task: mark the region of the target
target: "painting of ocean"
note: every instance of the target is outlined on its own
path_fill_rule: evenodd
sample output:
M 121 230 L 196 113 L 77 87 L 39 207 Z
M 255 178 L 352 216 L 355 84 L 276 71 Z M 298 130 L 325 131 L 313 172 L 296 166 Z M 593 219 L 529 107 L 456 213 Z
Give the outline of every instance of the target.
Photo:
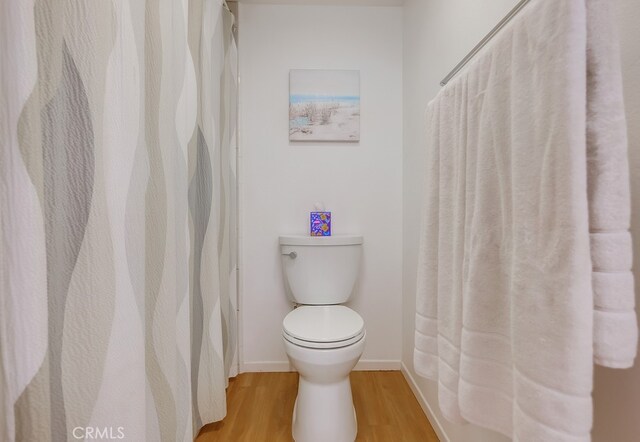
M 351 70 L 290 70 L 289 118 L 289 140 L 294 141 L 360 141 L 360 86 L 359 71 Z

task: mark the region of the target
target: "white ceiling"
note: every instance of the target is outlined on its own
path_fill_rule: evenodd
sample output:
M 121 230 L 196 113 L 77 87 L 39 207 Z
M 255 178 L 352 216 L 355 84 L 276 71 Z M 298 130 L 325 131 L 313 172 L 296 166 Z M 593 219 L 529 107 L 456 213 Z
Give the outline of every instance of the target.
M 281 4 L 304 5 L 333 5 L 356 6 L 402 6 L 405 0 L 237 0 L 241 3 L 258 4 Z

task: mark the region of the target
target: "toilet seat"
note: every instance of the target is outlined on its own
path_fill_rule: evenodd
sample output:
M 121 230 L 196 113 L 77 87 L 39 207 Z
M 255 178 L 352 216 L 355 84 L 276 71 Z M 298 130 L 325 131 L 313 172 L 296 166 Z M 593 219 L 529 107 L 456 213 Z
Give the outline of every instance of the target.
M 362 339 L 365 334 L 364 322 L 359 314 L 345 306 L 339 305 L 319 305 L 317 306 L 301 306 L 289 313 L 283 320 L 283 336 L 287 341 L 303 347 L 323 349 L 328 349 L 344 347 L 355 343 Z
M 321 342 L 307 341 L 295 338 L 289 335 L 285 331 L 283 334 L 284 339 L 291 343 L 299 346 L 304 347 L 315 349 L 334 349 L 348 346 L 356 343 L 360 341 L 365 335 L 364 329 L 360 334 L 352 338 L 346 340 L 330 342 Z

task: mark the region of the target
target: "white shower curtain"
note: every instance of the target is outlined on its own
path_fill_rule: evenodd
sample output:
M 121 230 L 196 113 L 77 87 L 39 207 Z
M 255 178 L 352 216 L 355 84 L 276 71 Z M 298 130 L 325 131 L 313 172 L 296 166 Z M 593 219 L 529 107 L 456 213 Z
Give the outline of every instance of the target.
M 96 435 L 130 441 L 189 441 L 203 424 L 222 419 L 226 413 L 225 386 L 236 355 L 235 281 L 235 149 L 236 51 L 231 30 L 233 18 L 219 0 L 24 0 L 0 2 L 0 141 L 0 441 L 79 440 Z

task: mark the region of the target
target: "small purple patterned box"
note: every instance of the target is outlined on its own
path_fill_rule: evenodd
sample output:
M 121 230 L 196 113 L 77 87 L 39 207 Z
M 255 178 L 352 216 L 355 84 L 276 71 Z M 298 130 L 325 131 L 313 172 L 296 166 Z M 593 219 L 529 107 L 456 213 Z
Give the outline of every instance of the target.
M 331 212 L 310 212 L 310 236 L 331 236 Z

